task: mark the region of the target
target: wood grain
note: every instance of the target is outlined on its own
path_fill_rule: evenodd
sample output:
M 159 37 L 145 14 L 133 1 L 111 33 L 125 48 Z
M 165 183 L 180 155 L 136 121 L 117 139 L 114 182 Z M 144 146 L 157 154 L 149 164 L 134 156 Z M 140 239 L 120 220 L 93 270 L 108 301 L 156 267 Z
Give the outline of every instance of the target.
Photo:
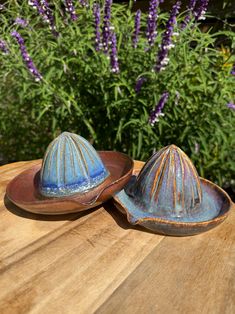
M 67 313 L 214 313 L 235 313 L 235 217 L 234 208 L 226 221 L 220 226 L 206 233 L 197 236 L 184 238 L 166 237 L 150 233 L 140 228 L 130 226 L 124 217 L 110 203 L 83 213 L 57 216 L 45 216 L 28 213 L 11 204 L 4 196 L 7 183 L 18 174 L 39 161 L 14 163 L 0 167 L 0 313 Z M 141 163 L 136 162 L 135 168 L 141 167 Z

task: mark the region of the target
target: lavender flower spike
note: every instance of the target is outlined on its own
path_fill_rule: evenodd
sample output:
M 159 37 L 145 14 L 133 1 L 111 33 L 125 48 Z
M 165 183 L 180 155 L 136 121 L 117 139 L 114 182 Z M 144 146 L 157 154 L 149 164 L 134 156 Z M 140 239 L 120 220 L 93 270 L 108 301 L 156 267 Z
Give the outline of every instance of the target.
M 190 0 L 189 5 L 187 7 L 187 14 L 184 20 L 181 25 L 182 29 L 184 29 L 190 21 L 192 13 L 193 13 L 197 0 Z
M 1 50 L 4 54 L 8 54 L 9 52 L 8 48 L 7 47 L 6 42 L 0 39 L 0 52 Z
M 25 20 L 19 17 L 18 16 L 15 20 L 14 24 L 15 24 L 19 25 L 23 27 L 27 27 L 28 25 L 28 21 Z
M 102 38 L 104 50 L 105 53 L 109 52 L 108 51 L 110 38 L 111 32 L 110 24 L 111 14 L 111 10 L 112 0 L 105 0 L 104 11 L 103 27 L 102 30 Z
M 195 20 L 197 21 L 206 19 L 205 18 L 205 13 L 206 13 L 209 1 L 210 0 L 199 0 L 198 6 L 195 10 L 194 12 Z
M 81 6 L 85 7 L 89 7 L 89 5 L 87 1 L 88 0 L 79 0 L 79 1 L 81 5 Z
M 235 110 L 235 104 L 231 102 L 232 103 L 228 103 L 227 106 L 229 109 Z
M 47 1 L 48 0 L 40 0 L 41 2 L 41 6 L 45 13 L 47 17 L 47 21 L 49 24 L 50 29 L 56 34 L 54 35 L 58 35 L 58 33 L 56 31 L 56 29 L 54 17 Z
M 77 20 L 78 17 L 77 16 L 75 12 L 75 7 L 74 9 L 73 1 L 71 0 L 65 0 L 65 3 L 66 11 L 69 12 L 70 15 L 72 20 L 74 21 Z
M 118 61 L 117 50 L 116 37 L 115 33 L 112 33 L 111 36 L 111 50 L 110 55 L 111 71 L 114 73 L 118 73 L 119 71 L 119 66 Z
M 137 10 L 135 17 L 135 28 L 133 34 L 133 47 L 136 48 L 137 46 L 139 33 L 140 31 L 140 24 L 141 14 L 141 10 Z
M 159 121 L 159 117 L 165 115 L 162 112 L 162 111 L 169 96 L 169 94 L 168 92 L 164 92 L 159 101 L 154 110 L 150 113 L 149 122 L 151 126 L 154 126 L 155 123 Z
M 135 88 L 135 92 L 138 94 L 140 91 L 145 81 L 147 81 L 147 78 L 143 76 L 144 77 L 140 77 L 136 82 Z
M 36 81 L 40 81 L 42 78 L 41 74 L 39 72 L 35 66 L 26 49 L 26 47 L 24 43 L 24 40 L 18 32 L 14 30 L 10 35 L 16 39 L 21 51 L 22 58 L 26 64 L 26 65 L 28 69 L 32 74 L 35 78 Z
M 57 33 L 55 24 L 54 17 L 47 1 L 48 0 L 29 0 L 28 3 L 30 5 L 38 11 L 39 15 L 41 15 L 44 21 L 49 24 L 49 28 L 51 29 L 53 34 L 58 37 L 58 33 Z
M 28 3 L 31 7 L 32 6 L 35 10 L 36 8 L 39 14 L 40 15 L 44 18 L 43 19 L 47 21 L 48 19 L 45 13 L 45 12 L 42 7 L 39 1 L 40 0 L 29 0 Z
M 98 3 L 94 3 L 93 8 L 93 12 L 95 23 L 95 47 L 96 51 L 99 51 L 101 46 L 102 46 L 101 40 L 100 27 L 100 7 Z
M 151 0 L 150 2 L 148 18 L 147 25 L 147 31 L 146 33 L 149 45 L 153 47 L 154 43 L 157 33 L 156 28 L 156 22 L 158 15 L 157 16 L 157 11 L 159 4 L 159 0 Z
M 174 34 L 174 27 L 177 22 L 176 17 L 179 12 L 180 7 L 182 2 L 178 1 L 173 6 L 170 15 L 166 25 L 166 29 L 163 35 L 162 42 L 158 53 L 157 62 L 155 69 L 158 72 L 164 70 L 169 61 L 168 54 L 170 49 L 174 47 L 174 45 L 172 42 L 172 37 Z

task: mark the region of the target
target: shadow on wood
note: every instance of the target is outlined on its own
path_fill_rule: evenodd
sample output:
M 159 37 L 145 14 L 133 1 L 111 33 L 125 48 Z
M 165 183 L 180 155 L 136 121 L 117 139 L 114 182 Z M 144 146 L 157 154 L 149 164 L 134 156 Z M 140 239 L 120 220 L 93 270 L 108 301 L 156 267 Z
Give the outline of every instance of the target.
M 28 219 L 46 221 L 61 221 L 63 220 L 72 221 L 80 218 L 91 213 L 96 210 L 99 206 L 93 208 L 82 212 L 68 214 L 54 215 L 45 215 L 28 212 L 20 208 L 11 202 L 5 194 L 4 199 L 4 204 L 7 210 L 14 214 L 15 215 Z
M 121 214 L 115 207 L 112 202 L 113 201 L 109 201 L 103 204 L 103 208 L 107 211 L 106 212 L 110 214 L 117 224 L 120 227 L 126 230 L 131 229 L 137 230 L 143 232 L 152 234 L 156 234 L 156 233 L 136 225 L 131 225 L 127 220 L 127 219 L 124 214 Z

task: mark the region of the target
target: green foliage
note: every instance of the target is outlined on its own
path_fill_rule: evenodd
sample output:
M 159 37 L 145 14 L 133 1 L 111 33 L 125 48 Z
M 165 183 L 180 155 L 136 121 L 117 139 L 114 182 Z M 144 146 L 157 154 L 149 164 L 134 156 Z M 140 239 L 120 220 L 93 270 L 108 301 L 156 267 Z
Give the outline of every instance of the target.
M 153 71 L 162 34 L 168 15 L 160 13 L 158 20 L 158 33 L 154 47 L 147 51 L 146 30 L 147 14 L 142 14 L 140 39 L 136 50 L 132 46 L 132 36 L 134 25 L 134 15 L 126 5 L 112 5 L 112 21 L 117 37 L 120 74 L 113 74 L 110 70 L 110 62 L 104 53 L 95 51 L 94 44 L 94 22 L 91 2 L 89 8 L 83 8 L 77 4 L 76 11 L 79 17 L 74 23 L 63 9 L 62 1 L 54 1 L 53 11 L 56 17 L 56 26 L 60 35 L 56 38 L 34 9 L 28 5 L 28 1 L 9 1 L 0 17 L 0 38 L 6 41 L 10 51 L 9 55 L 0 54 L 0 147 L 4 155 L 10 160 L 41 158 L 49 142 L 57 135 L 65 130 L 77 133 L 90 140 L 98 150 L 121 150 L 136 159 L 146 160 L 155 150 L 172 143 L 182 148 L 192 159 L 200 174 L 221 184 L 234 184 L 235 166 L 235 112 L 225 105 L 230 102 L 234 102 L 235 79 L 230 73 L 234 59 L 231 53 L 227 55 L 220 49 L 215 46 L 216 36 L 225 36 L 233 43 L 235 34 L 228 31 L 215 34 L 202 32 L 192 21 L 184 30 L 180 30 L 180 22 L 185 16 L 178 17 L 179 35 L 174 38 L 175 46 L 170 52 L 170 61 L 165 70 L 158 73 Z M 36 82 L 22 60 L 19 47 L 9 33 L 16 28 L 24 39 L 29 53 L 43 77 L 42 82 Z M 152 127 L 148 122 L 149 115 L 164 91 L 168 91 L 170 96 L 163 110 L 164 116 Z M 144 75 L 147 79 L 138 95 L 135 91 L 136 79 Z M 25 28 L 13 24 L 17 15 L 29 21 L 29 26 Z

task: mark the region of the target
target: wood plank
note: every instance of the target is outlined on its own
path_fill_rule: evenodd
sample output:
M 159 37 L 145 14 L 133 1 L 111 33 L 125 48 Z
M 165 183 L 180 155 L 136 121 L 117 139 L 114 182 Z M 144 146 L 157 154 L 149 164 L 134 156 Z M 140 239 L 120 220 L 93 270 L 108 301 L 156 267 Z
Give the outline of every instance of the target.
M 40 238 L 60 228 L 69 221 L 72 221 L 78 218 L 82 217 L 92 211 L 62 216 L 45 216 L 28 213 L 20 209 L 12 204 L 6 199 L 0 203 L 0 219 L 1 223 L 0 228 L 0 260 L 12 255 L 38 240 Z
M 1 166 L 0 167 L 0 178 L 7 176 L 10 180 L 11 179 L 23 171 L 41 162 L 41 159 L 37 160 L 31 161 L 25 161 L 13 163 Z
M 3 262 L 0 283 L 0 305 L 0 312 L 6 312 L 10 305 L 20 310 L 29 308 L 36 313 L 44 313 L 49 307 L 52 313 L 60 309 L 64 309 L 64 313 L 69 309 L 76 311 L 88 312 L 100 305 L 117 287 L 126 277 L 163 238 L 147 232 L 142 232 L 137 229 L 130 229 L 125 220 L 126 228 L 120 228 L 108 211 L 101 208 L 91 214 L 89 218 L 74 221 L 70 229 L 57 237 L 48 237 L 41 241 L 41 245 L 34 246 L 22 257 L 18 258 L 17 254 Z M 128 247 L 128 254 L 124 248 Z M 9 285 L 9 278 L 12 283 Z M 62 305 L 61 298 L 64 300 Z
M 123 313 L 191 313 L 211 313 L 235 313 L 235 214 L 234 209 L 232 213 L 224 223 L 215 229 L 203 234 L 191 237 L 184 238 L 166 237 L 128 277 L 95 313 Z

